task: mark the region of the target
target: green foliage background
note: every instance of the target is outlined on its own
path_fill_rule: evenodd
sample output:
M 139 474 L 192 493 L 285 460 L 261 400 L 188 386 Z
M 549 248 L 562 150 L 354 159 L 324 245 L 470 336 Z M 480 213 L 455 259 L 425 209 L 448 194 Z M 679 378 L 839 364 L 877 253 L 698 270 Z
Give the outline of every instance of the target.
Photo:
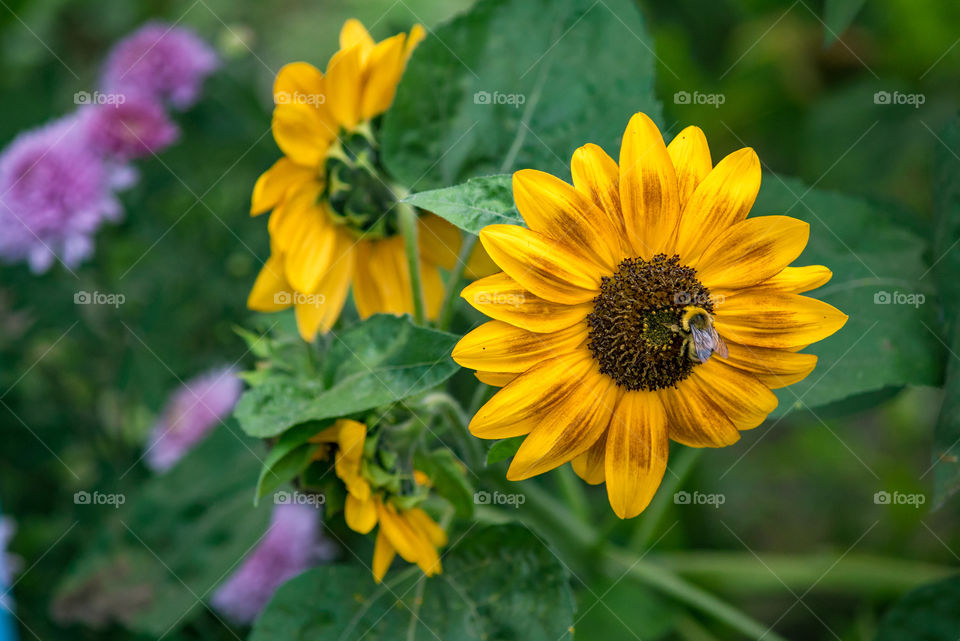
M 531 165 L 565 176 L 571 134 L 615 150 L 629 112 L 643 109 L 655 115 L 668 138 L 690 123 L 705 129 L 715 160 L 742 146 L 755 147 L 767 171 L 756 213 L 788 213 L 812 222 L 809 263 L 822 261 L 844 277 L 825 287 L 823 296 L 851 315 L 849 326 L 821 346 L 823 360 L 810 379 L 781 393 L 781 412 L 730 449 L 707 452 L 684 480 L 667 483 L 656 500 L 668 503 L 660 521 L 619 522 L 608 510 L 601 488 L 578 498 L 563 473 L 519 485 L 529 496 L 559 497 L 557 510 L 519 511 L 564 560 L 544 559 L 553 578 L 567 571 L 576 600 L 575 638 L 740 638 L 728 629 L 635 581 L 628 562 L 615 583 L 596 561 L 603 546 L 642 553 L 653 543 L 656 562 L 716 592 L 790 639 L 872 639 L 889 604 L 909 589 L 939 577 L 960 563 L 956 489 L 957 381 L 956 270 L 960 136 L 954 123 L 960 91 L 959 9 L 949 3 L 876 0 L 872 3 L 753 0 L 702 2 L 640 1 L 637 17 L 600 28 L 563 21 L 569 6 L 593 16 L 631 3 L 536 0 L 515 13 L 502 1 L 444 41 L 428 40 L 416 55 L 430 61 L 406 78 L 385 127 L 393 172 L 419 191 Z M 144 435 L 177 382 L 222 362 L 251 364 L 255 356 L 232 328 L 258 324 L 243 307 L 247 291 L 269 247 L 263 221 L 246 216 L 254 178 L 279 155 L 269 136 L 269 85 L 282 63 L 301 58 L 322 66 L 334 49 L 340 23 L 359 16 L 379 38 L 418 22 L 433 26 L 466 8 L 466 0 L 332 2 L 19 0 L 0 7 L 0 142 L 73 108 L 73 92 L 94 89 L 98 65 L 111 43 L 152 16 L 189 25 L 218 46 L 227 61 L 198 106 L 180 117 L 182 140 L 158 159 L 141 162 L 142 183 L 123 196 L 126 220 L 98 233 L 96 257 L 72 274 L 61 268 L 37 278 L 21 266 L 0 267 L 0 507 L 19 524 L 11 547 L 28 569 L 14 588 L 18 616 L 42 639 L 134 639 L 160 636 L 148 620 L 132 632 L 115 625 L 99 631 L 57 623 L 50 610 L 51 593 L 66 575 L 89 571 L 88 547 L 127 551 L 170 596 L 167 607 L 194 612 L 168 639 L 232 639 L 247 632 L 228 629 L 190 596 L 207 590 L 226 566 L 222 542 L 203 546 L 203 522 L 184 521 L 177 544 L 150 543 L 187 566 L 203 565 L 184 591 L 123 530 L 103 532 L 117 517 L 112 507 L 75 506 L 71 496 L 83 488 L 145 495 L 143 504 L 128 506 L 130 527 L 168 537 L 150 518 L 150 505 L 190 507 L 190 474 L 211 473 L 202 463 L 178 470 L 183 483 L 157 484 L 138 461 Z M 923 587 L 887 615 L 883 639 L 898 639 L 897 626 L 940 606 L 940 593 Z M 471 97 L 480 89 L 539 96 L 535 112 L 477 109 Z M 544 33 L 571 34 L 549 51 L 550 64 L 509 86 L 486 86 L 483 79 L 522 76 L 551 41 Z M 882 289 L 927 295 L 921 308 L 872 305 L 873 292 Z M 75 291 L 122 293 L 127 302 L 118 308 L 73 305 Z M 723 506 L 673 506 L 672 493 L 679 490 L 724 494 Z M 923 493 L 925 506 L 877 505 L 875 492 Z M 464 52 L 477 77 L 449 84 L 451 50 Z M 876 91 L 923 94 L 920 108 L 874 103 Z M 235 467 L 223 487 L 255 489 L 257 468 Z M 676 92 L 723 94 L 722 106 L 676 103 Z M 230 422 L 218 436 L 224 449 L 239 448 L 240 427 Z M 512 154 L 500 153 L 523 126 L 532 131 Z M 496 212 L 497 184 L 476 194 Z M 348 569 L 336 569 L 345 591 L 359 579 Z M 503 462 L 491 465 L 484 482 L 503 477 Z M 456 328 L 465 331 L 477 319 L 462 312 Z M 800 398 L 816 412 L 787 412 Z M 483 120 L 462 139 L 469 118 Z M 426 117 L 431 127 L 423 134 L 414 124 Z M 592 522 L 594 533 L 580 531 L 579 521 Z

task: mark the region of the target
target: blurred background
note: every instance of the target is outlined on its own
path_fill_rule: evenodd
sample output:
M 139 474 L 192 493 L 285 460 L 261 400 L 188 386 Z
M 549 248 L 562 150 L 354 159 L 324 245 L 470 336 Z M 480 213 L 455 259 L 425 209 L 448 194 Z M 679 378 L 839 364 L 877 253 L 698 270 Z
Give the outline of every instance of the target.
M 470 4 L 465 0 L 253 1 L 6 0 L 0 6 L 0 147 L 21 131 L 74 110 L 74 93 L 95 89 L 99 66 L 112 43 L 153 17 L 189 27 L 214 46 L 225 63 L 207 82 L 199 104 L 176 118 L 182 130 L 179 142 L 156 158 L 139 161 L 140 183 L 121 197 L 126 217 L 99 230 L 94 257 L 71 272 L 59 265 L 38 276 L 23 265 L 0 266 L 0 510 L 16 524 L 8 549 L 19 569 L 12 594 L 24 639 L 134 639 L 120 626 L 98 631 L 58 624 L 50 614 L 50 595 L 82 548 L 96 535 L 103 512 L 75 505 L 72 494 L 84 488 L 132 488 L 150 475 L 139 460 L 147 432 L 179 383 L 218 364 L 248 365 L 252 358 L 233 327 L 250 323 L 244 299 L 269 249 L 265 220 L 247 216 L 253 182 L 279 155 L 269 133 L 272 77 L 285 62 L 302 59 L 323 67 L 345 18 L 358 16 L 378 39 L 418 23 L 433 25 Z M 824 6 L 816 0 L 645 1 L 640 3 L 659 58 L 656 79 L 670 136 L 689 123 L 705 129 L 715 160 L 742 146 L 754 146 L 768 171 L 799 176 L 805 183 L 893 203 L 901 224 L 928 233 L 932 156 L 940 129 L 956 112 L 960 90 L 960 4 L 884 0 L 867 3 L 838 42 L 824 30 Z M 792 416 L 745 434 L 739 445 L 703 456 L 683 488 L 725 495 L 723 506 L 688 506 L 669 515 L 680 522 L 656 542 L 658 551 L 694 549 L 706 554 L 692 575 L 792 639 L 871 639 L 877 618 L 896 594 L 885 588 L 854 595 L 828 586 L 805 595 L 804 585 L 782 585 L 751 563 L 752 551 L 801 558 L 847 553 L 869 573 L 871 556 L 935 565 L 960 564 L 956 500 L 933 513 L 929 506 L 876 504 L 875 492 L 930 494 L 930 440 L 941 398 L 938 389 L 890 390 L 870 412 Z M 646 592 L 623 584 L 606 600 L 642 638 L 729 638 L 684 614 L 680 632 L 657 629 L 657 610 L 667 607 Z M 630 638 L 609 609 L 595 608 L 577 626 L 577 639 Z M 226 639 L 243 636 L 204 614 L 168 639 Z M 880 91 L 923 95 L 923 103 L 909 111 L 886 109 L 873 98 Z M 79 291 L 123 294 L 122 306 L 74 305 Z M 581 605 L 603 591 L 584 569 L 574 581 Z M 674 95 L 694 91 L 725 96 L 722 104 L 686 104 Z M 610 538 L 628 540 L 627 526 L 610 520 Z M 743 568 L 742 576 L 717 582 L 716 575 L 731 566 Z

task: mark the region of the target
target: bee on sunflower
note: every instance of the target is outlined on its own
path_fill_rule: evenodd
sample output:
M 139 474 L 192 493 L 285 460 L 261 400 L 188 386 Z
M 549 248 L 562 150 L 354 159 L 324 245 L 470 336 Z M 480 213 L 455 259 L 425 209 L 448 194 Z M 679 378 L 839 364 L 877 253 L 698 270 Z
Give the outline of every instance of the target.
M 272 210 L 268 226 L 272 252 L 257 278 L 248 299 L 248 308 L 269 313 L 294 307 L 301 338 L 311 342 L 318 333 L 328 331 L 338 319 L 351 287 L 359 315 L 364 318 L 379 312 L 398 314 L 415 312 L 414 288 L 398 211 L 405 190 L 393 183 L 381 163 L 378 136 L 381 115 L 390 107 L 409 56 L 425 35 L 421 25 L 376 43 L 360 22 L 352 18 L 345 23 L 340 34 L 340 49 L 329 61 L 325 73 L 304 61 L 285 65 L 275 78 L 272 133 L 284 155 L 255 182 L 250 215 L 257 216 Z M 439 268 L 451 269 L 457 260 L 461 239 L 457 229 L 437 216 L 426 213 L 417 217 L 419 268 L 425 312 L 432 319 L 439 311 L 445 291 Z M 466 274 L 493 273 L 480 252 L 475 252 Z
M 800 294 L 825 284 L 833 274 L 824 266 L 789 267 L 803 252 L 810 230 L 805 222 L 785 216 L 747 217 L 760 188 L 760 163 L 753 149 L 740 149 L 713 165 L 705 136 L 698 127 L 686 127 L 668 146 L 650 117 L 637 112 L 627 125 L 617 163 L 596 145 L 587 144 L 574 152 L 571 168 L 573 184 L 537 170 L 519 170 L 513 177 L 514 198 L 527 226 L 491 225 L 480 232 L 481 243 L 502 272 L 474 282 L 462 291 L 462 297 L 492 319 L 464 336 L 452 353 L 459 365 L 477 370 L 479 380 L 502 387 L 474 416 L 469 427 L 474 436 L 489 439 L 525 437 L 507 472 L 508 480 L 523 480 L 568 463 L 589 484 L 605 483 L 609 501 L 619 518 L 633 518 L 648 506 L 665 473 L 670 439 L 690 447 L 723 447 L 738 441 L 740 431 L 757 427 L 778 404 L 772 390 L 803 380 L 816 365 L 816 356 L 799 351 L 841 329 L 848 317 L 831 305 Z
M 372 572 L 376 582 L 380 583 L 398 553 L 406 562 L 417 564 L 428 577 L 443 571 L 438 550 L 447 544 L 447 533 L 420 505 L 429 493 L 430 479 L 417 469 L 405 485 L 412 486 L 412 491 L 403 491 L 398 477 L 382 467 L 384 453 L 377 457 L 375 438 L 368 439 L 367 425 L 354 420 L 340 419 L 311 438 L 309 442 L 329 445 L 327 449 L 318 450 L 315 458 L 324 459 L 330 456 L 329 448 L 335 448 L 334 468 L 337 476 L 344 482 L 347 492 L 344 508 L 344 517 L 349 528 L 361 534 L 367 534 L 379 525 L 372 562 Z

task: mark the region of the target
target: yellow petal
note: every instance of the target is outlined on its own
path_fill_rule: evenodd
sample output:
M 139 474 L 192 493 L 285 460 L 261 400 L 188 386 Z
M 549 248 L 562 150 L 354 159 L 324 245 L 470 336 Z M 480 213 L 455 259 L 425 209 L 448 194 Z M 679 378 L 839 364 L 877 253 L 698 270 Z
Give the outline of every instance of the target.
M 798 294 L 818 288 L 828 282 L 832 276 L 832 272 L 826 266 L 815 265 L 799 267 L 787 267 L 779 273 L 761 283 L 760 288 Z
M 563 355 L 537 364 L 496 393 L 486 404 L 477 411 L 469 425 L 470 432 L 479 438 L 494 439 L 506 438 L 525 434 L 564 399 L 583 394 L 584 379 L 595 367 L 590 354 L 585 349 L 574 353 Z
M 292 303 L 292 293 L 284 275 L 285 271 L 281 255 L 273 253 L 264 265 L 257 277 L 247 301 L 247 307 L 255 311 L 268 312 L 274 312 L 288 308 Z
M 361 318 L 367 318 L 377 313 L 383 309 L 384 305 L 381 300 L 376 275 L 373 269 L 373 241 L 360 241 L 355 247 L 355 273 L 353 285 L 353 295 L 358 312 Z
M 760 187 L 761 171 L 759 160 L 753 149 L 744 148 L 729 155 L 719 162 L 696 188 L 683 210 L 678 230 L 676 249 L 683 263 L 690 264 L 696 261 L 713 239 L 732 225 L 746 218 L 755 200 Z
M 731 341 L 727 343 L 729 355 L 723 362 L 752 375 L 769 388 L 776 389 L 798 382 L 811 373 L 817 362 L 817 355 L 777 350 L 739 344 Z
M 325 333 L 331 329 L 338 319 L 346 300 L 354 272 L 353 241 L 350 235 L 342 231 L 336 231 L 336 242 L 329 268 L 322 278 L 315 293 L 307 295 L 296 294 L 296 317 L 299 331 L 304 340 L 312 342 L 318 332 Z
M 657 393 L 640 392 L 627 392 L 622 395 L 610 422 L 606 437 L 605 474 L 608 499 L 615 513 L 622 519 L 631 518 L 641 513 L 651 501 L 661 482 L 666 468 L 669 451 L 669 444 L 665 411 Z
M 620 174 L 618 164 L 600 147 L 591 143 L 579 148 L 574 152 L 571 163 L 571 172 L 574 185 L 576 189 L 590 198 L 596 206 L 606 213 L 614 228 L 621 257 L 632 254 L 632 246 L 628 238 L 621 206 L 619 188 Z
M 595 485 L 605 482 L 605 478 L 606 434 L 604 434 L 585 452 L 576 457 L 571 461 L 571 465 L 575 473 L 588 484 Z
M 513 459 L 507 473 L 507 478 L 514 481 L 527 479 L 553 469 L 570 461 L 589 449 L 604 433 L 608 426 L 617 401 L 618 391 L 612 379 L 600 373 L 592 362 L 592 367 L 587 374 L 579 377 L 577 388 L 571 393 L 554 397 L 549 411 L 540 416 L 538 423 L 526 437 Z M 517 384 L 518 380 L 505 389 Z
M 676 389 L 661 390 L 657 393 L 660 397 L 667 414 L 668 434 L 670 439 L 690 447 L 723 447 L 738 441 L 741 436 L 735 425 L 711 398 L 711 391 L 705 387 L 699 379 L 689 377 L 678 384 Z
M 404 240 L 400 235 L 387 239 L 376 241 L 371 244 L 371 266 L 380 296 L 382 308 L 375 311 L 383 313 L 398 314 L 410 313 L 413 309 L 412 291 L 404 244 Z
M 453 349 L 453 359 L 463 367 L 494 372 L 521 373 L 538 363 L 572 351 L 585 342 L 587 338 L 587 326 L 579 324 L 559 331 L 545 334 L 531 332 L 500 321 L 489 321 L 465 335 Z
M 349 528 L 361 534 L 366 534 L 370 532 L 377 523 L 377 512 L 374 499 L 370 496 L 365 500 L 360 500 L 351 494 L 347 494 L 344 510 L 345 520 Z
M 700 127 L 688 126 L 678 134 L 668 146 L 667 150 L 675 168 L 678 185 L 678 194 L 681 211 L 690 199 L 697 186 L 702 182 L 712 169 L 712 162 L 710 152 L 706 138 Z
M 288 191 L 294 190 L 306 183 L 316 180 L 316 171 L 311 168 L 298 165 L 284 155 L 274 165 L 260 176 L 255 184 L 251 200 L 251 215 L 256 216 L 272 209 L 281 203 Z
M 584 255 L 608 272 L 613 272 L 620 260 L 620 244 L 616 229 L 605 211 L 597 207 L 590 198 L 560 179 L 547 173 L 530 169 L 525 169 L 513 173 L 513 192 L 517 207 L 529 228 L 543 235 L 576 255 Z
M 351 18 L 344 23 L 339 36 L 339 45 L 341 49 L 349 49 L 359 44 L 362 52 L 368 53 L 374 49 L 375 42 L 367 30 L 359 20 Z
M 408 562 L 416 563 L 429 577 L 441 571 L 439 556 L 436 550 L 424 533 L 413 527 L 404 514 L 398 514 L 396 510 L 392 505 L 380 503 L 378 511 L 380 526 L 399 555 Z
M 288 244 L 284 251 L 284 261 L 287 279 L 297 292 L 316 292 L 322 278 L 334 259 L 340 232 L 329 223 L 328 214 L 323 206 L 310 206 L 290 213 L 290 230 L 295 229 L 299 232 Z
M 480 232 L 480 239 L 488 253 L 503 270 L 525 288 L 539 297 L 559 303 L 573 305 L 590 301 L 595 298 L 599 290 L 601 271 L 595 264 L 572 252 L 563 245 L 535 231 L 514 225 L 489 225 Z
M 738 430 L 752 429 L 762 423 L 770 412 L 777 408 L 778 400 L 768 387 L 749 374 L 728 365 L 715 356 L 703 364 L 694 367 L 691 377 L 701 383 L 711 398 L 731 421 Z
M 307 167 L 319 167 L 326 155 L 331 142 L 336 135 L 336 129 L 329 126 L 316 108 L 310 105 L 301 103 L 278 104 L 274 110 L 272 120 L 272 130 L 275 141 L 282 151 L 296 164 Z
M 351 130 L 358 124 L 360 113 L 360 104 L 362 80 L 362 69 L 361 64 L 362 48 L 359 44 L 348 48 L 339 50 L 328 63 L 326 78 L 327 105 L 339 125 L 346 129 Z
M 424 40 L 426 36 L 426 32 L 422 25 L 417 24 L 412 27 L 406 42 L 405 61 L 408 60 L 419 43 Z
M 361 476 L 362 459 L 366 434 L 366 426 L 362 423 L 347 419 L 339 419 L 336 424 L 338 431 L 338 449 L 335 464 L 336 473 L 345 483 L 350 494 L 363 501 L 369 499 L 370 491 L 369 483 Z
M 676 173 L 659 130 L 647 114 L 637 113 L 631 119 L 624 134 L 620 155 L 620 197 L 626 230 L 636 253 L 647 260 L 661 251 L 670 252 L 680 215 Z
M 388 570 L 396 554 L 396 551 L 389 541 L 382 528 L 378 532 L 376 539 L 372 564 L 372 570 L 374 577 L 376 583 L 380 583 Z
M 567 328 L 582 322 L 593 309 L 593 303 L 585 303 L 577 305 L 564 305 L 545 300 L 529 292 L 504 273 L 500 273 L 476 281 L 461 291 L 461 297 L 478 310 L 488 316 L 534 332 L 552 332 Z
M 304 62 L 296 62 L 285 65 L 279 72 L 274 82 L 274 105 L 299 104 L 308 106 L 317 111 L 318 116 L 332 136 L 336 133 L 336 124 L 326 105 L 326 89 L 322 72 L 314 66 Z
M 699 279 L 709 289 L 723 288 L 738 289 L 755 285 L 776 275 L 800 255 L 805 247 L 809 236 L 809 223 L 786 216 L 764 216 L 749 219 L 736 223 L 720 234 L 709 246 L 698 261 L 691 265 L 697 269 Z
M 442 276 L 438 268 L 422 259 L 420 267 L 423 292 L 423 299 L 427 318 L 431 320 L 437 319 L 440 313 L 442 306 L 445 292 L 445 288 Z M 406 254 L 403 259 L 406 260 Z
M 419 217 L 418 234 L 421 256 L 429 262 L 449 270 L 453 268 L 457 262 L 461 244 L 461 236 L 459 231 L 455 226 L 438 216 L 429 213 Z
M 517 378 L 518 374 L 514 373 L 493 372 L 481 371 L 475 372 L 475 377 L 484 384 L 496 387 L 503 387 Z
M 393 101 L 405 62 L 405 48 L 406 34 L 401 33 L 378 43 L 369 55 L 364 72 L 364 85 L 362 91 L 360 107 L 360 120 L 368 120 L 386 111 Z
M 443 547 L 447 544 L 448 540 L 446 532 L 423 510 L 417 507 L 409 510 L 405 513 L 408 520 L 411 524 L 427 537 L 431 544 L 438 548 Z
M 477 243 L 471 252 L 464 272 L 466 277 L 472 280 L 486 277 L 501 271 L 483 247 L 481 243 Z
M 845 324 L 847 316 L 829 304 L 812 298 L 791 294 L 770 293 L 762 290 L 748 291 L 729 297 L 715 309 L 715 325 L 718 332 L 726 339 L 743 344 L 778 349 L 786 349 L 801 345 L 808 345 L 830 336 Z

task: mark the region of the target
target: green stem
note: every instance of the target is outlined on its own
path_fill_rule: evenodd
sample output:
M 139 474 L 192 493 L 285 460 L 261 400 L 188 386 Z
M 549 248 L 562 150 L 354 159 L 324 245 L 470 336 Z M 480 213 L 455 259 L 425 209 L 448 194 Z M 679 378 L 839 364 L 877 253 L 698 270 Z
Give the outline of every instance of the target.
M 584 488 L 584 482 L 577 476 L 570 465 L 563 465 L 553 473 L 558 482 L 560 490 L 567 501 L 573 514 L 580 520 L 586 522 L 590 522 L 590 508 Z
M 417 213 L 413 207 L 403 202 L 398 202 L 397 205 L 400 227 L 404 238 L 411 284 L 414 310 L 414 320 L 419 325 L 424 324 L 425 315 L 424 310 L 423 293 L 420 267 L 417 218 Z
M 463 240 L 456 264 L 450 272 L 447 278 L 445 296 L 440 313 L 439 328 L 445 330 L 450 327 L 457 299 L 460 293 L 464 272 L 470 256 L 477 240 L 476 236 L 469 234 Z
M 483 454 L 478 439 L 468 432 L 469 419 L 460 405 L 454 398 L 443 392 L 435 392 L 424 398 L 424 403 L 428 406 L 435 406 L 445 410 L 448 417 L 456 429 L 458 438 L 462 442 L 466 454 L 469 459 L 468 463 L 472 468 L 483 464 Z
M 643 550 L 648 547 L 673 502 L 674 493 L 678 490 L 691 471 L 703 450 L 699 448 L 682 447 L 673 460 L 654 499 L 638 520 L 628 546 L 632 550 Z

